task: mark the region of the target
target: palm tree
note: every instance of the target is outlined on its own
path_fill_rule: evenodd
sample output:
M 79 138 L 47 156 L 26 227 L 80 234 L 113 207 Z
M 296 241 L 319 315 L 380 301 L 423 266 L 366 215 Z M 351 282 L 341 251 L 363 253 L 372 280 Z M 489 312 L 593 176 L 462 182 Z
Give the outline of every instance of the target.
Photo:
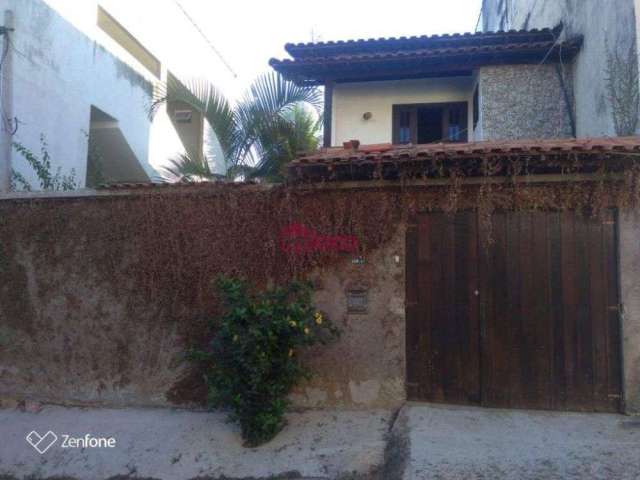
M 297 152 L 314 150 L 318 145 L 318 135 L 321 128 L 321 113 L 322 97 L 317 88 L 299 86 L 286 80 L 277 73 L 269 73 L 258 77 L 240 100 L 234 105 L 213 86 L 207 82 L 195 81 L 185 84 L 170 76 L 167 82 L 159 85 L 150 112 L 152 118 L 160 107 L 169 102 L 182 102 L 202 113 L 216 136 L 223 153 L 229 177 L 261 177 L 271 181 L 281 180 L 284 165 L 295 157 Z M 214 178 L 208 163 L 199 152 L 189 152 L 171 161 L 171 166 L 166 169 L 169 178 L 174 180 L 191 181 Z
M 321 117 L 317 117 L 301 104 L 297 104 L 290 111 L 283 115 L 284 122 L 275 124 L 271 129 L 261 132 L 256 143 L 256 148 L 258 160 L 255 165 L 249 173 L 249 177 L 258 177 L 273 182 L 284 181 L 286 165 L 301 152 L 308 152 L 316 150 L 319 146 L 322 127 Z

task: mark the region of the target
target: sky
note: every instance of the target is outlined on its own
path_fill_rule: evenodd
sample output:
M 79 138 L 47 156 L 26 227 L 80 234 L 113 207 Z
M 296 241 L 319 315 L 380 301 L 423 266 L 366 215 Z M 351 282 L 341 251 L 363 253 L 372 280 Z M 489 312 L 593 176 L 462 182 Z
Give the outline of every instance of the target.
M 231 97 L 237 98 L 256 76 L 270 69 L 268 62 L 271 57 L 288 58 L 283 46 L 288 42 L 343 40 L 362 38 L 452 33 L 462 33 L 475 30 L 482 0 L 406 0 L 402 2 L 367 0 L 325 0 L 318 2 L 296 0 L 100 0 L 100 4 L 113 15 L 171 70 L 184 80 L 191 78 L 207 78 Z M 229 64 L 234 73 L 229 71 L 181 11 L 176 1 L 186 10 Z

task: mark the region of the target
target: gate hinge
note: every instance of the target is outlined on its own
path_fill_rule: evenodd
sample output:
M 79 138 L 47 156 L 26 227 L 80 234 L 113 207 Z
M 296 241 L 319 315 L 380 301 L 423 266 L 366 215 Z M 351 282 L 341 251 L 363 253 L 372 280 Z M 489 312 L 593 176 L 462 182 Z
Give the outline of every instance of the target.
M 619 304 L 618 304 L 607 307 L 607 310 L 612 311 L 618 312 L 622 319 L 623 317 L 624 319 L 624 305 L 625 304 L 621 303 Z

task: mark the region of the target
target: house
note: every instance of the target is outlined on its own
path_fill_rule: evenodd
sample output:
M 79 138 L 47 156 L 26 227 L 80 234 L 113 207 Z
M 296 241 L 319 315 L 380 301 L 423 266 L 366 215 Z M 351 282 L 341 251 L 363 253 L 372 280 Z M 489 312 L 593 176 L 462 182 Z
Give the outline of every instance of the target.
M 289 165 L 287 183 L 279 185 L 229 183 L 154 185 L 117 184 L 88 195 L 54 195 L 25 202 L 21 195 L 0 200 L 0 229 L 7 280 L 0 289 L 0 319 L 14 348 L 0 349 L 0 397 L 111 406 L 191 405 L 206 398 L 202 372 L 175 361 L 208 333 L 206 320 L 219 314 L 221 307 L 210 280 L 221 273 L 247 278 L 259 286 L 303 277 L 313 281 L 315 307 L 341 328 L 340 339 L 303 357 L 314 377 L 297 388 L 291 399 L 299 407 L 394 408 L 413 400 L 497 407 L 640 413 L 640 179 L 640 136 L 573 138 L 587 123 L 577 117 L 575 68 L 590 41 L 588 31 L 569 32 L 564 24 L 549 28 L 460 35 L 287 45 L 293 59 L 271 62 L 280 73 L 301 84 L 326 85 L 326 147 L 303 154 Z M 69 379 L 52 386 L 50 378 Z
M 149 108 L 153 98 L 155 84 L 170 78 L 172 74 L 156 55 L 136 37 L 98 1 L 68 2 L 53 0 L 1 0 L 0 6 L 7 29 L 2 38 L 4 55 L 2 79 L 4 129 L 1 142 L 3 173 L 3 189 L 7 187 L 7 177 L 12 170 L 25 182 L 37 189 L 39 183 L 33 170 L 14 146 L 18 145 L 40 157 L 46 151 L 50 159 L 52 172 L 74 177 L 77 189 L 112 182 L 147 182 L 158 178 L 160 168 L 170 158 L 181 152 L 203 152 L 204 122 L 200 114 L 180 105 L 172 105 L 160 112 L 153 122 L 149 117 Z
M 625 37 L 629 21 L 618 27 L 612 22 L 619 16 L 634 15 L 630 1 L 627 10 L 614 8 L 591 25 L 586 21 L 597 2 L 590 2 L 579 14 L 567 8 L 546 8 L 551 2 L 484 1 L 483 32 L 463 34 L 286 44 L 290 59 L 269 61 L 274 69 L 297 84 L 325 86 L 324 148 L 298 157 L 289 167 L 290 181 L 301 184 L 337 182 L 360 196 L 363 189 L 397 191 L 397 199 L 414 196 L 404 229 L 404 246 L 387 252 L 405 260 L 404 284 L 388 277 L 391 286 L 381 284 L 382 270 L 362 281 L 380 296 L 393 289 L 404 290 L 405 363 L 404 390 L 408 399 L 510 408 L 637 412 L 640 408 L 640 289 L 637 277 L 640 254 L 636 245 L 640 227 L 632 212 L 608 196 L 597 207 L 597 186 L 611 182 L 611 192 L 633 195 L 634 185 L 621 181 L 639 147 L 639 137 L 595 138 L 618 133 L 633 134 L 637 128 L 637 59 L 634 55 L 627 71 L 606 58 L 600 27 L 608 25 L 610 38 Z M 487 192 L 501 188 L 502 203 L 482 204 Z M 620 109 L 615 99 L 628 93 L 628 109 Z M 384 323 L 387 313 L 370 312 L 371 320 Z M 607 83 L 614 69 L 625 81 Z M 587 203 L 568 199 L 578 189 Z M 377 305 L 394 304 L 394 297 L 376 299 Z
M 271 60 L 271 65 L 286 77 L 302 84 L 325 86 L 325 126 L 324 147 L 337 146 L 351 139 L 358 139 L 362 144 L 411 143 L 416 144 L 530 138 L 564 138 L 573 136 L 575 123 L 571 77 L 567 74 L 570 63 L 580 50 L 583 38 L 577 35 L 558 41 L 564 29 L 560 26 L 552 29 L 443 36 L 377 39 L 311 44 L 288 44 L 285 48 L 294 59 L 290 60 Z

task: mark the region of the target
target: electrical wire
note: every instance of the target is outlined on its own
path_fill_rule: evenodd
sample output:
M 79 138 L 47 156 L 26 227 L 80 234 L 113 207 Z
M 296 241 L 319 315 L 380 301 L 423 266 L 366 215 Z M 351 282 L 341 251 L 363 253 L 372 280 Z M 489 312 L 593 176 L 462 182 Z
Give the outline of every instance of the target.
M 483 5 L 481 5 L 477 20 L 475 27 L 475 32 L 478 32 L 478 28 L 480 24 L 481 18 L 482 20 L 483 9 Z
M 210 48 L 234 77 L 235 78 L 239 77 L 236 72 L 235 72 L 228 62 L 221 53 L 215 46 L 211 40 L 207 36 L 178 0 L 174 0 L 174 2 L 184 15 L 202 37 Z

